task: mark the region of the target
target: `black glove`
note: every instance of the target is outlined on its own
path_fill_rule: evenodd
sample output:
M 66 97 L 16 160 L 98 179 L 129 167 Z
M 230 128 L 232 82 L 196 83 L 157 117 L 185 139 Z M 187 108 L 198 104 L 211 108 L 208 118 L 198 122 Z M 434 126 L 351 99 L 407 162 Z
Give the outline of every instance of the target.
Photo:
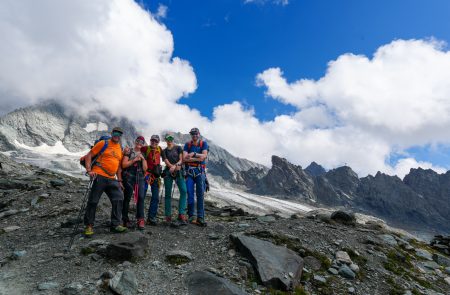
M 205 178 L 205 190 L 207 193 L 210 189 L 209 182 L 207 178 Z

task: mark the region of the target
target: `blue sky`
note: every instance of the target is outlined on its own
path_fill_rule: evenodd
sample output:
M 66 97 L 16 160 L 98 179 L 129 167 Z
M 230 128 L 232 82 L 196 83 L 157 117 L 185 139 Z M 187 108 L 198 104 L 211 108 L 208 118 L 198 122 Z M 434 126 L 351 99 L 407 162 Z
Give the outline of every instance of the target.
M 290 107 L 264 97 L 264 90 L 255 86 L 255 75 L 270 67 L 281 67 L 288 81 L 303 78 L 320 78 L 325 72 L 327 63 L 344 53 L 371 55 L 378 47 L 395 39 L 418 39 L 434 37 L 440 40 L 450 41 L 450 19 L 447 14 L 450 9 L 450 1 L 440 0 L 423 1 L 415 0 L 378 1 L 358 0 L 333 1 L 327 0 L 290 0 L 288 5 L 277 5 L 269 1 L 264 4 L 245 3 L 240 0 L 200 0 L 196 1 L 174 0 L 164 1 L 144 1 L 144 6 L 154 12 L 160 4 L 168 6 L 167 18 L 161 20 L 170 30 L 174 36 L 175 48 L 174 55 L 188 60 L 193 65 L 198 81 L 198 88 L 196 93 L 181 101 L 200 110 L 204 116 L 211 116 L 213 106 L 237 100 L 254 107 L 257 117 L 263 120 L 269 120 L 279 114 L 292 111 Z
M 324 75 L 329 61 L 344 53 L 363 54 L 370 57 L 378 47 L 397 39 L 422 39 L 435 38 L 446 42 L 450 41 L 450 19 L 447 14 L 450 9 L 450 1 L 440 0 L 425 1 L 413 0 L 380 1 L 356 0 L 337 1 L 313 0 L 290 0 L 288 5 L 279 5 L 270 0 L 263 3 L 245 3 L 239 0 L 208 0 L 196 1 L 174 0 L 144 1 L 142 5 L 154 13 L 161 4 L 168 7 L 167 17 L 160 20 L 167 26 L 174 36 L 175 48 L 174 56 L 179 56 L 189 61 L 192 65 L 198 80 L 198 88 L 192 95 L 180 101 L 199 110 L 205 116 L 211 117 L 214 106 L 240 100 L 246 106 L 254 108 L 256 117 L 263 121 L 271 120 L 277 115 L 291 113 L 296 110 L 291 106 L 282 104 L 264 95 L 264 89 L 255 85 L 255 76 L 266 69 L 273 67 L 281 67 L 288 82 L 303 78 L 318 79 Z M 431 162 L 435 165 L 450 167 L 449 148 L 434 149 L 427 146 L 410 148 L 407 152 L 418 160 Z M 392 154 L 388 162 L 394 163 L 404 155 Z

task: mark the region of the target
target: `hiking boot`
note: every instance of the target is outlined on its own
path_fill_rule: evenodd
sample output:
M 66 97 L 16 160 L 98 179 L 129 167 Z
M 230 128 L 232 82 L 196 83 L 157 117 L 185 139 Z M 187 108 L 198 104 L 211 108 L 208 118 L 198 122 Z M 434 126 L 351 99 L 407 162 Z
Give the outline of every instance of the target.
M 116 233 L 123 233 L 129 230 L 125 227 L 121 225 L 117 225 L 119 226 L 113 227 L 112 226 L 110 231 Z
M 207 224 L 204 219 L 205 218 L 197 218 L 196 223 L 196 225 L 203 227 L 206 227 L 207 225 Z
M 129 229 L 133 228 L 133 224 L 132 222 L 128 220 L 129 221 L 123 221 L 122 226 L 127 228 Z
M 191 224 L 196 224 L 197 223 L 197 219 L 196 216 L 190 216 L 188 222 Z
M 85 237 L 91 237 L 94 233 L 93 229 L 93 225 L 87 225 L 85 228 L 84 233 L 83 233 Z
M 187 225 L 188 223 L 186 215 L 180 214 L 179 213 L 178 220 L 180 226 Z
M 137 220 L 137 228 L 140 230 L 144 230 L 145 226 L 145 222 L 144 218 L 141 218 Z
M 157 222 L 156 218 L 148 218 L 147 221 L 147 225 L 154 226 L 158 225 L 157 224 Z

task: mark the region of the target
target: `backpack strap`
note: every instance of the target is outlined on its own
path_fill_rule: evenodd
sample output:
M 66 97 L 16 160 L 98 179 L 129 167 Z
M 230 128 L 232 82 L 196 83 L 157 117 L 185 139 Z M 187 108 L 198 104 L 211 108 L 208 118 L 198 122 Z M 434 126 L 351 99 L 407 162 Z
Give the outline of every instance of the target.
M 188 147 L 188 152 L 191 152 L 191 148 L 194 144 L 192 140 L 190 142 L 189 140 Z M 203 147 L 203 140 L 200 140 L 199 145 L 201 150 Z
M 147 149 L 145 153 L 145 157 L 147 160 L 149 153 L 150 155 L 151 147 L 150 146 L 147 146 Z
M 108 147 L 109 143 L 109 140 L 105 139 L 104 142 L 104 144 L 102 148 L 98 154 L 97 153 L 95 161 L 92 164 L 92 166 L 95 165 L 101 169 L 103 171 L 110 176 L 115 176 L 116 173 L 112 174 L 108 171 L 102 167 L 101 163 L 98 162 L 98 161 Z

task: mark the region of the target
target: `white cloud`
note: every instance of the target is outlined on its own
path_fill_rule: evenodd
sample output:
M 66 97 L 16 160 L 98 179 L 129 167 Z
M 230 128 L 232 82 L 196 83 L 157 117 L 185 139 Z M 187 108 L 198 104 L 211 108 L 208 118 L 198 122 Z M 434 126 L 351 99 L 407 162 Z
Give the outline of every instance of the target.
M 167 17 L 168 9 L 168 7 L 167 6 L 160 3 L 159 5 L 155 16 L 159 19 L 163 19 Z
M 157 128 L 156 118 L 161 116 L 156 109 L 166 112 L 183 113 L 183 117 L 200 123 L 202 119 L 198 112 L 189 110 L 186 106 L 176 104 L 180 98 L 195 91 L 197 84 L 193 69 L 187 61 L 172 56 L 174 47 L 172 34 L 150 14 L 132 0 L 62 1 L 43 0 L 37 5 L 35 1 L 1 1 L 0 6 L 0 35 L 2 39 L 0 46 L 0 84 L 2 104 L 12 107 L 24 105 L 50 98 L 55 98 L 80 111 L 86 111 L 97 108 L 105 108 L 118 115 L 122 114 L 137 121 L 146 122 L 151 130 Z
M 3 112 L 46 99 L 57 99 L 82 113 L 96 108 L 107 109 L 116 115 L 123 115 L 138 123 L 148 134 L 169 129 L 186 132 L 193 126 L 198 126 L 204 135 L 239 156 L 269 165 L 271 154 L 278 154 L 297 164 L 305 165 L 314 160 L 330 168 L 347 163 L 362 175 L 379 171 L 404 174 L 408 167 L 431 164 L 409 160 L 402 160 L 392 166 L 386 163 L 392 153 L 399 153 L 412 146 L 427 144 L 449 144 L 448 132 L 450 125 L 450 57 L 443 45 L 433 41 L 396 41 L 379 48 L 372 58 L 346 54 L 329 63 L 326 75 L 317 81 L 303 79 L 290 83 L 284 78 L 280 68 L 268 69 L 257 76 L 258 84 L 267 88 L 266 95 L 297 108 L 294 114 L 278 116 L 269 122 L 256 119 L 253 108 L 245 108 L 238 102 L 217 106 L 214 110 L 212 121 L 204 117 L 198 111 L 180 103 L 179 99 L 194 92 L 197 86 L 196 76 L 189 62 L 173 56 L 174 44 L 172 33 L 150 13 L 131 0 L 63 1 L 41 0 L 38 6 L 34 0 L 10 1 L 0 2 L 0 97 Z
M 450 125 L 450 53 L 445 48 L 444 44 L 431 40 L 398 40 L 380 47 L 371 58 L 359 55 L 345 54 L 330 62 L 326 74 L 318 80 L 301 79 L 291 83 L 287 82 L 280 68 L 271 68 L 257 75 L 257 85 L 266 87 L 266 95 L 297 108 L 299 112 L 291 118 L 305 129 L 290 135 L 302 139 L 300 150 L 314 142 L 310 149 L 304 150 L 302 156 L 310 160 L 312 155 L 329 166 L 334 166 L 347 162 L 361 174 L 373 173 L 379 170 L 392 174 L 396 173 L 403 175 L 407 168 L 419 165 L 430 167 L 430 163 L 413 161 L 413 159 L 402 159 L 394 168 L 385 163 L 391 154 L 400 152 L 410 147 L 436 143 L 450 145 L 448 134 Z M 309 137 L 309 133 L 321 133 L 320 140 Z M 321 151 L 320 144 L 328 146 L 329 153 Z M 305 163 L 304 159 L 296 162 Z

